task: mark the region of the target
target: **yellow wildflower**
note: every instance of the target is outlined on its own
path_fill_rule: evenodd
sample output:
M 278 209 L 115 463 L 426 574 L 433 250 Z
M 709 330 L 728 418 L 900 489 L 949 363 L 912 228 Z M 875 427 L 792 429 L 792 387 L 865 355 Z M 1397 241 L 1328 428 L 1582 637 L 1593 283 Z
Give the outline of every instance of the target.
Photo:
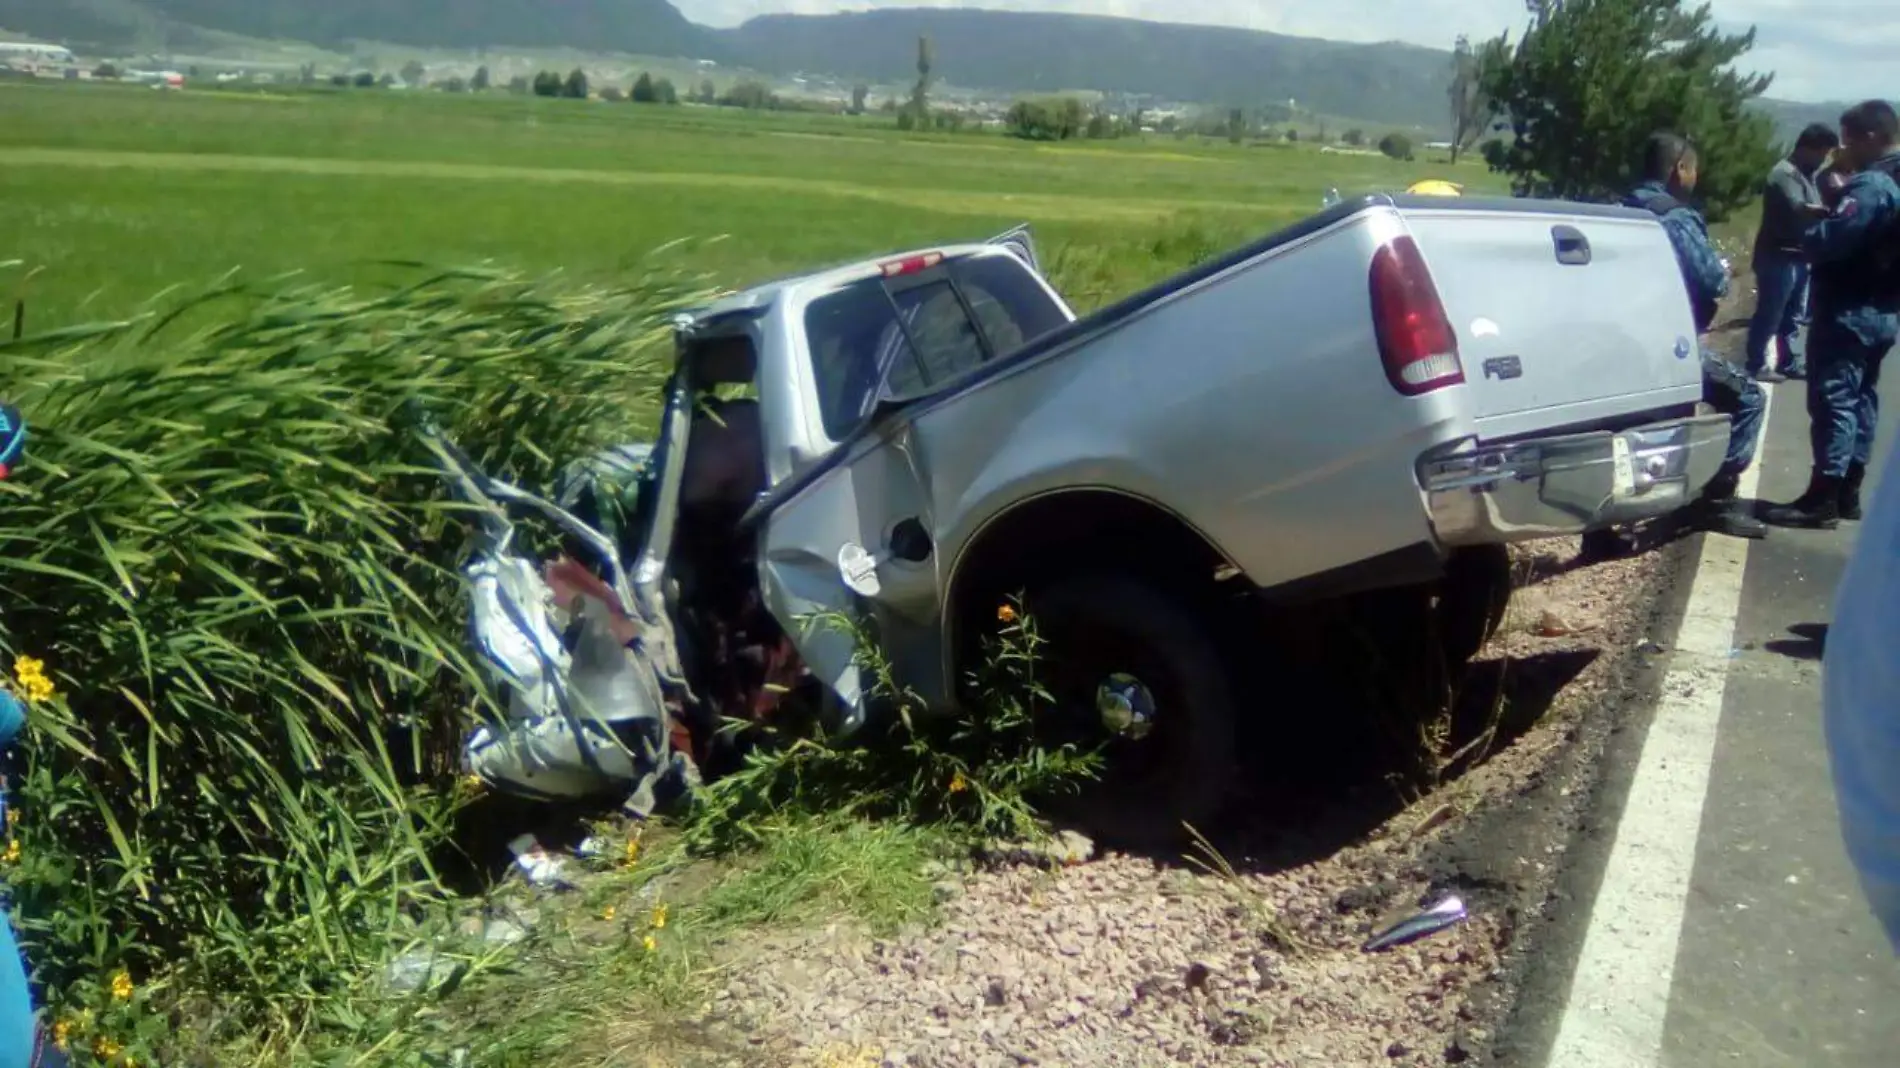
M 100 1060 L 110 1060 L 118 1055 L 123 1049 L 122 1045 L 103 1035 L 96 1038 L 92 1045 L 92 1051 L 95 1057 Z
M 0 861 L 10 865 L 19 863 L 22 855 L 22 847 L 17 839 L 10 839 L 5 849 L 4 853 L 0 853 Z
M 948 789 L 950 793 L 954 794 L 963 792 L 969 789 L 969 783 L 963 774 L 959 771 L 954 774 L 948 785 Z
M 638 833 L 626 841 L 624 849 L 623 866 L 632 867 L 637 863 L 640 850 L 640 839 Z
M 485 788 L 485 780 L 479 775 L 472 772 L 461 777 L 459 781 L 460 785 L 464 791 L 472 794 L 482 792 Z
M 600 919 L 604 921 L 610 921 L 614 920 L 617 914 L 616 906 L 608 905 L 600 912 Z
M 1013 606 L 1006 603 L 998 607 L 997 613 L 997 617 L 1000 622 L 1007 624 L 1016 622 L 1018 618 L 1018 614 Z
M 131 998 L 134 992 L 134 984 L 128 972 L 121 970 L 111 978 L 110 988 L 111 994 L 114 999 L 123 1001 Z
M 666 926 L 668 906 L 663 903 L 658 905 L 653 909 L 651 926 L 656 929 L 662 929 Z
M 74 1022 L 68 1019 L 63 1019 L 56 1022 L 52 1030 L 52 1041 L 55 1048 L 64 1051 L 68 1049 L 74 1028 Z
M 643 938 L 643 946 L 646 952 L 651 953 L 657 951 L 657 940 L 653 935 L 649 934 Z
M 18 656 L 14 664 L 15 675 L 24 697 L 31 703 L 43 703 L 56 697 L 56 689 L 51 681 L 46 675 L 44 661 L 28 656 Z
M 17 809 L 13 808 L 6 808 L 5 821 L 6 829 L 10 831 L 16 826 L 19 819 L 19 814 Z

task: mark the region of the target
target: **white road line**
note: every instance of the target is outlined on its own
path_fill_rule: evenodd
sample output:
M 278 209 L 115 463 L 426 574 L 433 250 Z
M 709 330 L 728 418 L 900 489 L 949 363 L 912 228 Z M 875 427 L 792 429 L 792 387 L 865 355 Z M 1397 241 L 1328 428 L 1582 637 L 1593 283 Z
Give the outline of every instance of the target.
M 1659 1068 L 1666 1016 L 1724 695 L 1750 542 L 1722 536 L 1707 536 L 1704 541 L 1676 646 L 1619 825 L 1572 981 L 1548 1068 Z M 1758 493 L 1760 458 L 1742 475 L 1740 497 L 1752 500 Z M 1766 438 L 1768 414 L 1765 410 L 1757 446 Z

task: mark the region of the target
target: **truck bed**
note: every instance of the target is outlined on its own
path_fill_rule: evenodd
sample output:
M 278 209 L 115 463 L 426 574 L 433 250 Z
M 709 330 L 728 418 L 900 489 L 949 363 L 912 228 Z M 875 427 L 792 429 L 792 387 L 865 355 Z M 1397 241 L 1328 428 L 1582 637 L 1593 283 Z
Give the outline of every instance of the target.
M 1346 200 L 1095 311 L 992 361 L 981 372 L 923 403 L 936 406 L 1049 354 L 1106 332 L 1262 255 L 1306 241 L 1367 210 L 1395 208 L 1418 240 L 1456 328 L 1481 437 L 1488 440 L 1554 430 L 1586 429 L 1593 423 L 1629 423 L 1629 417 L 1694 405 L 1701 397 L 1693 318 L 1664 230 L 1648 212 L 1617 206 L 1511 198 L 1461 198 L 1376 194 Z M 1526 223 L 1552 231 L 1568 226 L 1588 242 L 1592 262 L 1575 266 L 1556 263 L 1555 246 L 1530 246 L 1505 234 L 1521 235 Z M 1342 314 L 1363 307 L 1363 291 L 1337 295 Z

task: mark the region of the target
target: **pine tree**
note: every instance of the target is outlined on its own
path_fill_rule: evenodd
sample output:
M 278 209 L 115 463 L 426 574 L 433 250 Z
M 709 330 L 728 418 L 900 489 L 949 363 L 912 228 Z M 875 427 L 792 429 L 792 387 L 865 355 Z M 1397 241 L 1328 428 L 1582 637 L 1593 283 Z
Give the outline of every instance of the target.
M 929 112 L 928 94 L 932 67 L 932 49 L 930 39 L 921 35 L 918 40 L 918 56 L 917 61 L 918 79 L 914 87 L 909 106 L 913 125 L 922 126 L 928 122 Z
M 1519 194 L 1602 201 L 1614 199 L 1637 181 L 1638 160 L 1644 140 L 1657 129 L 1679 132 L 1697 143 L 1701 162 L 1698 196 L 1711 218 L 1720 219 L 1752 199 L 1774 157 L 1772 121 L 1748 108 L 1770 85 L 1771 76 L 1739 73 L 1733 64 L 1753 47 L 1755 33 L 1724 34 L 1712 25 L 1707 3 L 1689 9 L 1679 0 L 1526 0 L 1533 20 L 1513 49 L 1506 34 L 1486 47 L 1494 50 L 1481 64 L 1480 88 L 1509 120 L 1514 138 L 1486 143 L 1485 156 L 1493 169 L 1510 174 Z

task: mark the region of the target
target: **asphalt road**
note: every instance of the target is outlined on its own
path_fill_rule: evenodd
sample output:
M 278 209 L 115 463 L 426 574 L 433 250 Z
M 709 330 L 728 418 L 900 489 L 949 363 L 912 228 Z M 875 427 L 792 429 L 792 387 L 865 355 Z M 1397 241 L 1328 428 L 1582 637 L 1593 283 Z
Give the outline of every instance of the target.
M 1564 913 L 1543 935 L 1498 1055 L 1503 1063 L 1531 1068 L 1780 1068 L 1889 1068 L 1900 1063 L 1900 969 L 1862 899 L 1841 843 L 1820 718 L 1820 657 L 1836 585 L 1855 542 L 1855 523 L 1831 532 L 1776 531 L 1763 543 L 1710 538 L 1688 554 L 1694 573 L 1673 592 L 1649 699 L 1610 744 L 1603 776 L 1555 898 Z M 1806 485 L 1810 457 L 1802 383 L 1777 386 L 1760 456 L 1756 494 L 1768 502 L 1794 499 Z M 1900 417 L 1900 389 L 1890 380 L 1883 398 L 1891 401 L 1877 454 L 1884 455 Z
M 1900 1063 L 1900 968 L 1863 901 L 1842 847 L 1820 719 L 1820 660 L 1834 592 L 1855 542 L 1855 523 L 1831 532 L 1778 531 L 1749 550 L 1727 683 L 1668 1008 L 1663 1064 L 1684 1068 L 1706 1065 L 1890 1067 Z M 1790 501 L 1807 485 L 1810 452 L 1801 383 L 1778 386 L 1761 459 L 1761 496 Z M 1889 407 L 1876 455 L 1884 457 L 1900 413 Z M 1882 398 L 1900 402 L 1900 389 L 1889 387 Z

